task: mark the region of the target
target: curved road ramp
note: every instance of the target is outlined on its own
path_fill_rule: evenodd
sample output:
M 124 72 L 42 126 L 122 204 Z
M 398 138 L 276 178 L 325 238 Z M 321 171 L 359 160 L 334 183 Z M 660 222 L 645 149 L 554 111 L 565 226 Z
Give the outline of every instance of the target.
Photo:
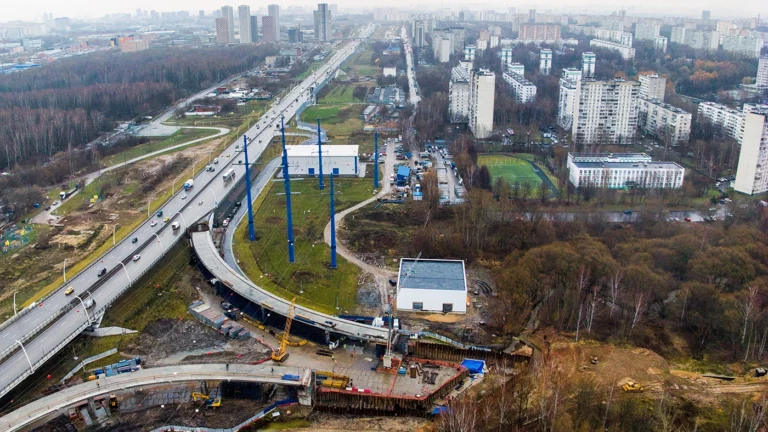
M 183 365 L 143 369 L 135 372 L 108 377 L 104 377 L 62 390 L 19 408 L 0 419 L 0 431 L 14 431 L 21 430 L 34 423 L 65 412 L 68 407 L 97 396 L 124 391 L 131 388 L 191 381 L 224 381 L 253 382 L 298 387 L 306 391 L 299 391 L 299 401 L 303 404 L 311 404 L 311 370 L 292 367 L 232 364 L 198 364 L 194 365 Z M 286 374 L 295 375 L 298 371 L 299 381 L 281 379 Z

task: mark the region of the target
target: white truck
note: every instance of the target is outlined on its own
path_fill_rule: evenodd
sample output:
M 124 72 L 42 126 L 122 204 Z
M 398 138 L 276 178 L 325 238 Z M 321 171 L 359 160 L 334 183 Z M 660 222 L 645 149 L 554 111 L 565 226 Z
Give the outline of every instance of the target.
M 178 222 L 173 222 L 171 226 L 174 231 L 178 230 L 180 227 L 180 223 Z

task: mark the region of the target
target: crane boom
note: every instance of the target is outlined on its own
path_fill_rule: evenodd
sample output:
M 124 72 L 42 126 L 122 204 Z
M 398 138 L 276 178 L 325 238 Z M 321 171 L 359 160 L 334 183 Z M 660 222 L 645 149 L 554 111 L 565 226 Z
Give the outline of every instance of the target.
M 286 322 L 285 327 L 278 350 L 272 354 L 271 358 L 273 361 L 280 362 L 284 361 L 288 356 L 286 349 L 289 339 L 290 330 L 292 323 L 293 318 L 295 314 L 295 304 L 296 298 L 293 298 L 289 308 L 288 314 L 286 318 Z

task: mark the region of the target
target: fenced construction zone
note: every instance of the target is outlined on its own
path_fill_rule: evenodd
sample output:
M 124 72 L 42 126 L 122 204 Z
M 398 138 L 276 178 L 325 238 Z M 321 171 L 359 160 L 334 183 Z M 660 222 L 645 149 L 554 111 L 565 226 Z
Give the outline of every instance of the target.
M 554 194 L 557 189 L 553 183 L 547 176 L 543 169 L 533 162 L 533 161 L 523 157 L 528 155 L 515 156 L 509 155 L 500 155 L 479 155 L 477 163 L 478 166 L 487 166 L 493 182 L 497 177 L 501 177 L 511 185 L 529 183 L 534 193 L 538 193 L 540 186 L 542 182 L 546 183 L 549 190 L 550 195 Z

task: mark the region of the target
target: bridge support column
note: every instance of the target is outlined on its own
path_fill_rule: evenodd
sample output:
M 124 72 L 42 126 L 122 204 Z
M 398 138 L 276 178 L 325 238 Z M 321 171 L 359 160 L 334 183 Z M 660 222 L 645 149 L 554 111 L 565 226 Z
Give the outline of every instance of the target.
M 96 411 L 96 406 L 95 401 L 93 397 L 89 397 L 87 401 L 89 409 L 94 415 L 94 420 L 96 417 L 95 418 Z

